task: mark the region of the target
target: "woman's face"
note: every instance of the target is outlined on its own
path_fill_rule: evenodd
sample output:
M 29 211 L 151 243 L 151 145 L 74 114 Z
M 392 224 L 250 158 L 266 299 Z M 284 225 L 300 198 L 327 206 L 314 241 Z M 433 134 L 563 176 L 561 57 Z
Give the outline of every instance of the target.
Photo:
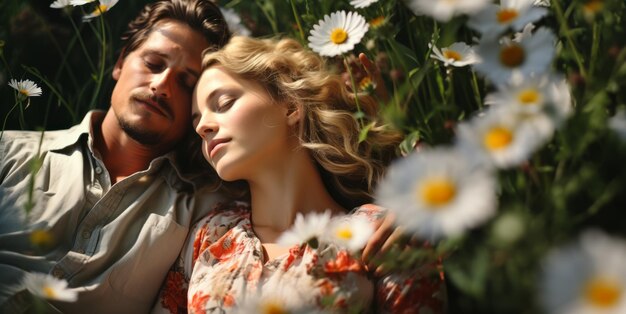
M 203 138 L 202 145 L 202 151 L 204 156 L 215 169 L 221 178 L 228 181 L 253 178 L 255 174 L 277 162 L 290 151 L 288 143 L 289 128 L 288 123 L 288 112 L 285 105 L 274 103 L 265 88 L 258 82 L 247 80 L 217 65 L 209 68 L 203 72 L 195 90 L 193 97 L 192 116 L 195 130 Z

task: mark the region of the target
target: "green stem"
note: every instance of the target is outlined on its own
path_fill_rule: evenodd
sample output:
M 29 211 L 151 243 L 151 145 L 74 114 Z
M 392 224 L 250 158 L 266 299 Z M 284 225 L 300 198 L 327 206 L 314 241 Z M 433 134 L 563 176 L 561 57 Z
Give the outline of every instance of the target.
M 565 37 L 567 41 L 568 45 L 571 49 L 580 72 L 581 76 L 586 79 L 587 75 L 585 68 L 583 64 L 582 58 L 575 45 L 571 35 L 569 28 L 559 1 L 550 1 L 555 10 L 557 19 L 560 25 L 560 31 Z
M 267 9 L 263 7 L 263 5 L 259 3 L 259 0 L 254 1 L 261 10 L 265 16 L 271 27 L 274 34 L 278 34 L 279 32 L 276 22 L 275 18 L 269 13 Z
M 359 124 L 362 129 L 364 127 L 363 116 L 363 112 L 361 111 L 358 92 L 358 86 L 357 86 L 349 64 L 347 59 L 344 55 L 343 58 L 344 64 L 346 68 L 346 69 L 349 74 L 353 92 L 354 94 L 355 102 L 357 109 L 357 115 Z
M 89 104 L 89 109 L 95 108 L 95 105 L 98 98 L 104 75 L 104 70 L 106 62 L 106 31 L 105 27 L 103 14 L 100 14 L 99 17 L 100 24 L 101 36 L 99 36 L 101 46 L 100 59 L 99 71 L 96 80 L 95 90 L 93 94 L 92 98 Z
M 20 103 L 18 102 L 17 101 L 9 111 L 5 117 L 3 121 L 2 128 L 0 131 L 0 141 L 1 141 L 8 119 L 11 114 L 17 107 Z
M 80 46 L 86 58 L 88 64 L 92 72 L 96 72 L 96 68 L 87 49 L 85 44 L 80 35 L 80 30 L 77 26 L 73 19 L 69 17 L 73 30 L 74 28 L 75 34 L 74 39 L 78 40 Z
M 72 116 L 72 121 L 76 122 L 76 114 L 69 104 L 63 97 L 59 91 L 55 88 L 53 84 L 52 84 L 37 71 L 34 69 L 29 67 L 25 67 L 25 70 L 40 79 L 50 90 L 59 100 L 66 108 L 71 116 Z
M 598 23 L 595 19 L 593 23 L 592 43 L 590 60 L 588 73 L 589 77 L 593 77 L 593 73 L 595 69 L 596 61 L 598 53 L 601 33 L 600 32 L 601 28 L 599 27 Z
M 303 42 L 305 41 L 305 37 L 303 29 L 301 23 L 295 4 L 293 0 L 290 0 L 290 2 L 293 14 L 296 21 L 300 36 L 301 41 Z

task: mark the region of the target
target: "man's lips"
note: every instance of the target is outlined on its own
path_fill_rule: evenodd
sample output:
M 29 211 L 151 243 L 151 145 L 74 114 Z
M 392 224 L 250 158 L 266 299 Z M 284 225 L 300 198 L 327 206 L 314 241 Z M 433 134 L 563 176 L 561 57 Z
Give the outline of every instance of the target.
M 217 152 L 216 146 L 220 145 L 221 144 L 226 143 L 230 141 L 230 139 L 222 138 L 218 139 L 215 139 L 211 140 L 208 144 L 208 148 L 207 148 L 210 158 L 213 158 L 214 156 Z
M 171 118 L 172 116 L 167 105 L 161 103 L 148 98 L 137 97 L 135 100 L 145 105 L 154 111 L 155 111 L 160 114 L 167 118 Z

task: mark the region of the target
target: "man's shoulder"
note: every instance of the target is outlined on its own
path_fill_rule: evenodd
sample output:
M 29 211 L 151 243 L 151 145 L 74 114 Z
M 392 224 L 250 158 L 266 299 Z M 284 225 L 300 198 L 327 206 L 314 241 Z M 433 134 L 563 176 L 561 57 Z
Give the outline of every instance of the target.
M 4 157 L 12 152 L 26 153 L 28 152 L 45 151 L 57 148 L 58 140 L 65 138 L 71 134 L 74 128 L 69 129 L 46 131 L 22 131 L 12 130 L 4 131 L 0 140 L 0 150 L 3 154 L 0 156 Z

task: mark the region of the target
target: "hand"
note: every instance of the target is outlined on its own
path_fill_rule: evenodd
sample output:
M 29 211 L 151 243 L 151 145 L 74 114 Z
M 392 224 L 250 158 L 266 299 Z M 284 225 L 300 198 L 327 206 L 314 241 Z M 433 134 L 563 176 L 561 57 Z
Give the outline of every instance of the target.
M 383 218 L 374 222 L 376 230 L 364 248 L 362 256 L 362 261 L 367 265 L 369 269 L 376 269 L 376 274 L 379 275 L 385 271 L 384 266 L 375 264 L 374 261 L 383 257 L 385 252 L 387 252 L 394 245 L 404 246 L 407 238 L 403 236 L 405 230 L 401 227 L 394 227 L 395 217 L 392 213 L 387 213 Z
M 389 99 L 389 95 L 382 77 L 381 72 L 375 64 L 364 53 L 360 53 L 358 57 L 358 63 L 354 58 L 350 58 L 346 65 L 350 67 L 355 83 L 358 86 L 362 79 L 367 76 L 371 79 L 374 89 L 375 94 L 381 102 L 387 102 Z M 345 84 L 352 90 L 352 84 L 348 73 L 344 73 Z

